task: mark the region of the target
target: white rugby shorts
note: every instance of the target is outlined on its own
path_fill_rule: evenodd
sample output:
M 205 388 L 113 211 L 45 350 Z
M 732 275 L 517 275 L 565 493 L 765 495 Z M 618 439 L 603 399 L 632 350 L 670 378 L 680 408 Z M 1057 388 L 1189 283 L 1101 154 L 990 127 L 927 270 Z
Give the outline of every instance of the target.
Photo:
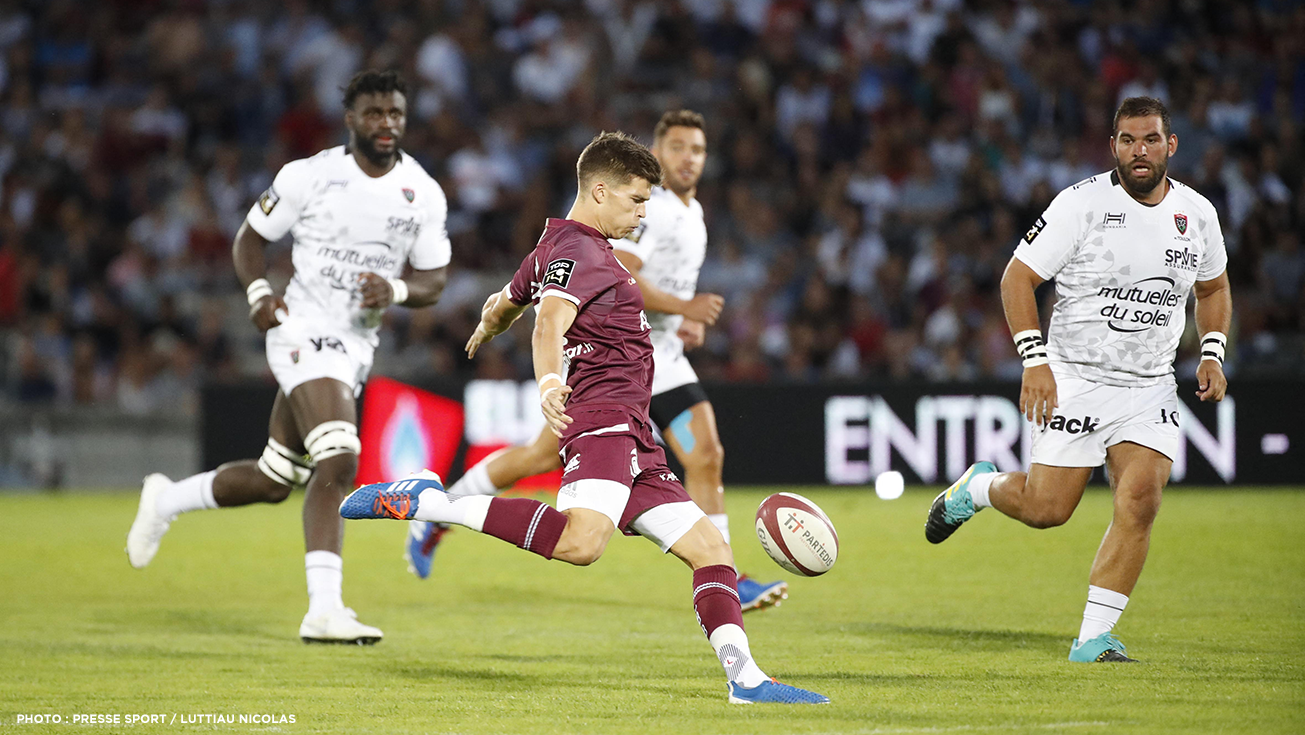
M 654 335 L 653 344 L 654 371 L 651 394 L 655 396 L 685 385 L 699 382 L 697 375 L 684 353 L 683 341 L 673 334 L 664 335 Z
M 1031 459 L 1032 463 L 1061 467 L 1096 467 L 1105 463 L 1107 447 L 1124 442 L 1132 442 L 1152 449 L 1173 460 L 1176 455 L 1179 441 L 1180 404 L 1174 384 L 1139 387 L 1120 387 L 1079 379 L 1055 370 L 1058 404 L 1052 421 L 1044 427 L 1033 427 Z
M 326 328 L 292 319 L 266 332 L 267 361 L 283 393 L 288 395 L 301 384 L 318 378 L 333 378 L 350 386 L 356 397 L 360 395 L 373 363 L 374 349 L 366 340 L 346 330 Z

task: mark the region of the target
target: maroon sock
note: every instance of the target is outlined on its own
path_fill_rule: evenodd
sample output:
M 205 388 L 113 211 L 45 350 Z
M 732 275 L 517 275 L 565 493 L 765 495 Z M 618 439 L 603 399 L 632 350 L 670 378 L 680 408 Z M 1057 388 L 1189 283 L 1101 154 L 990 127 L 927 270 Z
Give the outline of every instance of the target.
M 708 637 L 720 626 L 733 623 L 743 629 L 743 623 L 740 604 L 736 586 L 738 574 L 731 565 L 713 565 L 694 570 L 693 577 L 694 594 L 693 600 L 699 623 Z
M 567 522 L 566 515 L 545 504 L 528 498 L 495 498 L 491 501 L 482 529 L 484 533 L 506 541 L 550 559 Z

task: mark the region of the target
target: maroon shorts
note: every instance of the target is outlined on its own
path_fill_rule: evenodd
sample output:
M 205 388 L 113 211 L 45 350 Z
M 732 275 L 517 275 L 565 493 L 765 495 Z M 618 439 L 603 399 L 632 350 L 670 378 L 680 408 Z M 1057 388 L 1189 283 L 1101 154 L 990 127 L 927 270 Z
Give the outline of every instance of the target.
M 702 516 L 675 474 L 667 465 L 663 449 L 656 444 L 649 424 L 627 412 L 616 409 L 594 409 L 567 412 L 574 420 L 560 442 L 560 452 L 564 465 L 558 500 L 558 510 L 581 507 L 599 511 L 611 518 L 618 529 L 626 534 L 652 536 L 635 521 L 652 509 L 673 504 L 690 503 L 692 510 L 677 505 L 675 525 Z M 664 541 L 668 533 L 658 531 L 657 535 Z

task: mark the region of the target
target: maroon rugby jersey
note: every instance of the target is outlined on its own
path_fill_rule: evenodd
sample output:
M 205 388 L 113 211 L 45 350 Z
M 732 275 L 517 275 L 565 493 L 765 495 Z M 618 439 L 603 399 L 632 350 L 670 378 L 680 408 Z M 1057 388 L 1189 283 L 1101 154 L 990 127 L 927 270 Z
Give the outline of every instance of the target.
M 567 409 L 620 408 L 647 422 L 653 372 L 650 327 L 643 310 L 644 301 L 634 278 L 613 255 L 611 243 L 598 230 L 571 220 L 550 218 L 536 248 L 522 263 L 511 281 L 509 295 L 516 305 L 536 304 L 547 294 L 570 301 L 578 307 L 577 317 L 565 336 L 565 361 L 568 385 L 573 389 L 567 401 Z

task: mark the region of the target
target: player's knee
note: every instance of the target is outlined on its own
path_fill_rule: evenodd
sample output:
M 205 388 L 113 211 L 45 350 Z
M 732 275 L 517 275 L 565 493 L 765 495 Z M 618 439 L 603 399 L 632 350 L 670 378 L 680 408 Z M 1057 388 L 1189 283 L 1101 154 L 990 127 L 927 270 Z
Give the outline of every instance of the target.
M 309 456 L 315 467 L 315 484 L 323 484 L 343 490 L 351 489 L 358 465 L 358 455 L 361 449 L 356 426 L 349 421 L 334 420 L 321 423 L 309 432 L 304 441 Z
M 1119 498 L 1117 494 L 1116 503 L 1118 520 L 1125 522 L 1138 527 L 1148 528 L 1153 524 L 1161 506 L 1162 494 L 1159 489 L 1136 493 L 1131 493 Z
M 724 447 L 718 439 L 712 438 L 698 443 L 686 459 L 686 470 L 693 470 L 718 474 L 723 470 L 724 458 Z
M 306 457 L 286 447 L 270 437 L 263 453 L 257 462 L 257 466 L 263 481 L 261 488 L 264 502 L 279 503 L 287 499 L 295 487 L 303 487 L 308 483 L 312 470 Z
M 1024 518 L 1026 525 L 1038 529 L 1046 529 L 1064 525 L 1072 515 L 1074 509 L 1053 504 L 1030 511 Z
M 350 453 L 333 456 L 319 462 L 315 470 L 316 484 L 323 487 L 329 487 L 344 492 L 352 491 L 358 467 L 358 459 L 357 455 Z

